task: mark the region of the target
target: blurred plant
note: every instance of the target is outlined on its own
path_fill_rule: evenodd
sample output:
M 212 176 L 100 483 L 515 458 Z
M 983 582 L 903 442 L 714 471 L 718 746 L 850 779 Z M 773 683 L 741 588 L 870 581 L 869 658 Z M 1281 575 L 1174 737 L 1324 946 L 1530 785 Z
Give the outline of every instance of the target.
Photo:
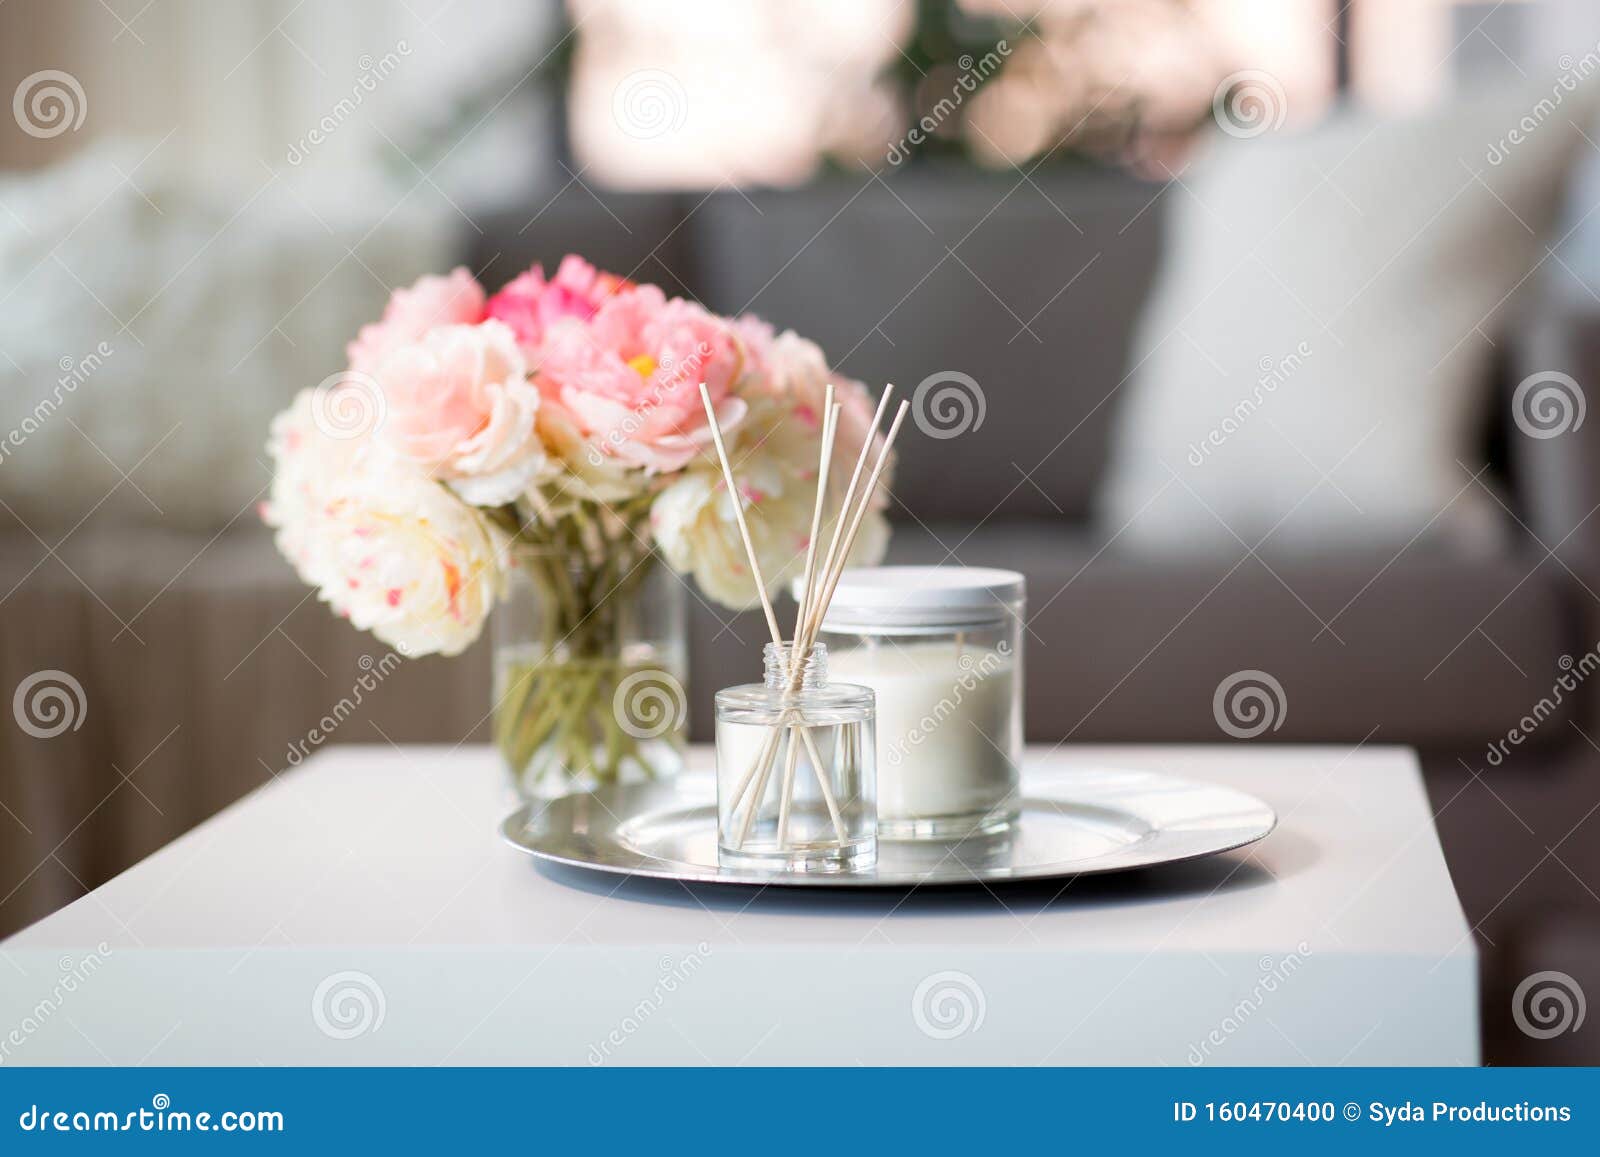
M 1184 148 L 1208 117 L 1229 64 L 1206 0 L 915 0 L 909 10 L 860 0 L 821 3 L 801 9 L 766 0 L 742 8 L 708 0 L 665 12 L 636 0 L 566 0 L 554 47 L 530 73 L 520 61 L 447 109 L 406 150 L 424 164 L 495 107 L 508 87 L 532 86 L 548 93 L 558 157 L 602 183 L 650 189 L 801 183 L 823 165 L 845 170 L 951 158 L 999 168 L 1089 158 L 1144 167 Z M 707 73 L 698 56 L 723 49 L 728 67 Z
M 954 0 L 919 0 L 915 28 L 892 72 L 907 101 L 910 143 L 904 157 L 959 157 L 998 167 L 1085 156 L 1136 162 L 1185 142 L 1208 116 L 1217 80 L 1225 70 L 1222 53 L 1193 0 Z

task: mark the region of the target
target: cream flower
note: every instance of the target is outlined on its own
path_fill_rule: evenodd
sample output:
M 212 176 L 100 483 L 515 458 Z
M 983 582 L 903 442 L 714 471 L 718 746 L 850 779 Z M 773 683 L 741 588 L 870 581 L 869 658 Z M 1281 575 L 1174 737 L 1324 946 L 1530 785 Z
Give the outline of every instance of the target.
M 703 592 L 733 609 L 748 609 L 759 604 L 755 583 L 750 572 L 729 493 L 717 466 L 701 461 L 663 489 L 651 506 L 651 527 L 656 542 L 669 564 L 679 571 L 693 574 Z M 729 446 L 745 515 L 769 593 L 787 585 L 803 569 L 815 499 L 817 442 L 810 441 L 811 463 L 805 467 L 774 448 L 776 406 L 754 407 L 752 420 L 737 448 Z M 875 565 L 885 553 L 889 530 L 883 515 L 875 509 L 865 517 L 849 559 L 852 566 Z M 843 495 L 843 485 L 832 488 L 818 550 L 826 550 Z M 767 426 L 764 443 L 759 431 Z
M 332 493 L 366 445 L 365 439 L 329 436 L 318 416 L 324 412 L 314 389 L 305 389 L 272 421 L 267 449 L 275 467 L 269 498 L 260 508 L 261 517 L 276 530 L 275 543 L 303 580 L 316 585 L 320 580 L 313 571 L 319 559 L 312 549 L 312 539 Z
M 330 494 L 325 514 L 309 537 L 313 580 L 320 584 L 319 596 L 358 628 L 366 630 L 410 656 L 460 653 L 477 638 L 503 584 L 503 542 L 481 513 L 411 465 L 374 447 Z
M 757 556 L 770 591 L 785 587 L 803 568 L 816 492 L 820 429 L 829 381 L 842 408 L 830 468 L 829 493 L 818 551 L 825 551 L 831 542 L 844 494 L 871 424 L 874 403 L 862 384 L 830 373 L 821 348 L 791 332 L 774 337 L 770 327 L 748 316 L 738 323 L 738 332 L 750 355 L 747 371 L 737 388 L 748 404 L 748 414 L 736 430 L 725 434 Z M 692 572 L 707 594 L 730 607 L 746 609 L 759 603 L 730 500 L 716 463 L 705 457 L 662 491 L 652 506 L 652 529 L 664 556 L 676 569 Z M 890 461 L 862 524 L 848 560 L 852 566 L 874 566 L 885 554 L 890 529 L 883 513 L 893 469 Z M 881 432 L 868 459 L 869 470 L 884 442 Z
M 566 467 L 559 475 L 544 481 L 539 488 L 540 494 L 550 508 L 561 509 L 580 499 L 604 503 L 620 502 L 646 492 L 652 481 L 643 470 L 624 460 L 605 453 L 586 438 L 575 419 L 561 403 L 546 397 L 542 401 L 537 418 L 537 432 L 553 459 Z

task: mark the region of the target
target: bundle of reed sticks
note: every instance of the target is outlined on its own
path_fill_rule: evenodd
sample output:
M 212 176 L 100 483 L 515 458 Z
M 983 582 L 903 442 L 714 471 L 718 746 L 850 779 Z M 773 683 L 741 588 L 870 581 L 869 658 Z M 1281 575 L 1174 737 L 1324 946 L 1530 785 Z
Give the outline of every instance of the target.
M 860 485 L 894 388 L 886 385 L 839 508 L 827 550 L 819 555 L 816 549 L 823 527 L 833 450 L 841 406 L 835 402 L 831 383 L 825 397 L 816 497 L 802 576 L 802 586 L 788 657 L 786 695 L 797 696 L 828 607 L 882 477 L 909 403 L 901 402 L 864 487 Z M 744 845 L 760 807 L 781 746 L 785 749 L 777 831 L 778 849 L 788 847 L 789 822 L 800 744 L 805 747 L 839 844 L 847 842 L 844 823 L 829 780 L 829 765 L 822 757 L 797 708 L 785 711 L 735 788 L 729 815 L 737 816 L 741 807 L 745 808 L 735 845 Z M 707 387 L 702 383 L 700 391 L 737 524 L 773 643 L 781 652 L 784 642 L 749 530 L 732 467 Z

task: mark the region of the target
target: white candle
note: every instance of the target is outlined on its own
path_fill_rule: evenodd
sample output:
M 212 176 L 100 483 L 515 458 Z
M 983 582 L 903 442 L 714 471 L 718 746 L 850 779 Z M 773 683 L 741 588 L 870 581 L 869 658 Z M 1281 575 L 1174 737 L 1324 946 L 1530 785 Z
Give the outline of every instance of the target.
M 912 835 L 941 820 L 972 820 L 987 816 L 1001 819 L 1015 807 L 1019 770 L 1007 753 L 1015 750 L 1020 725 L 1016 657 L 1005 640 L 991 646 L 967 646 L 959 636 L 924 641 L 911 637 L 873 639 L 851 649 L 836 649 L 829 662 L 833 681 L 865 685 L 875 691 L 878 741 L 878 815 L 884 834 Z
M 1022 741 L 1022 629 L 1026 579 L 1018 572 L 992 568 L 955 566 L 860 568 L 843 572 L 821 627 L 830 649 L 832 678 L 837 682 L 861 684 L 875 691 L 879 834 L 884 838 L 944 840 L 1003 830 L 1018 818 Z

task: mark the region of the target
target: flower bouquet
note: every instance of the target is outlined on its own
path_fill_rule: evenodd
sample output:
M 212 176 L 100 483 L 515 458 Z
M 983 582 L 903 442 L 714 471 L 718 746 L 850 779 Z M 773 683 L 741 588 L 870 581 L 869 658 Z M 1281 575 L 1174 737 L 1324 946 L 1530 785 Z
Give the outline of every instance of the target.
M 776 590 L 800 572 L 810 537 L 825 392 L 831 381 L 838 404 L 834 495 L 871 431 L 873 406 L 864 385 L 833 375 L 816 344 L 749 316 L 729 319 L 568 256 L 552 278 L 535 265 L 490 297 L 465 268 L 395 291 L 382 316 L 347 345 L 347 369 L 302 392 L 273 423 L 269 448 L 276 470 L 263 514 L 285 556 L 334 611 L 408 656 L 458 654 L 477 638 L 494 606 L 522 589 L 537 609 L 497 646 L 494 736 L 522 788 L 542 792 L 676 771 L 686 710 L 681 619 L 646 639 L 647 591 L 691 575 L 705 594 L 732 609 L 755 607 L 760 599 L 735 519 L 734 502 L 742 503 L 763 577 Z M 737 496 L 722 481 L 700 392 L 703 383 L 741 481 Z M 853 559 L 869 564 L 881 557 L 888 534 L 879 499 L 855 545 Z

